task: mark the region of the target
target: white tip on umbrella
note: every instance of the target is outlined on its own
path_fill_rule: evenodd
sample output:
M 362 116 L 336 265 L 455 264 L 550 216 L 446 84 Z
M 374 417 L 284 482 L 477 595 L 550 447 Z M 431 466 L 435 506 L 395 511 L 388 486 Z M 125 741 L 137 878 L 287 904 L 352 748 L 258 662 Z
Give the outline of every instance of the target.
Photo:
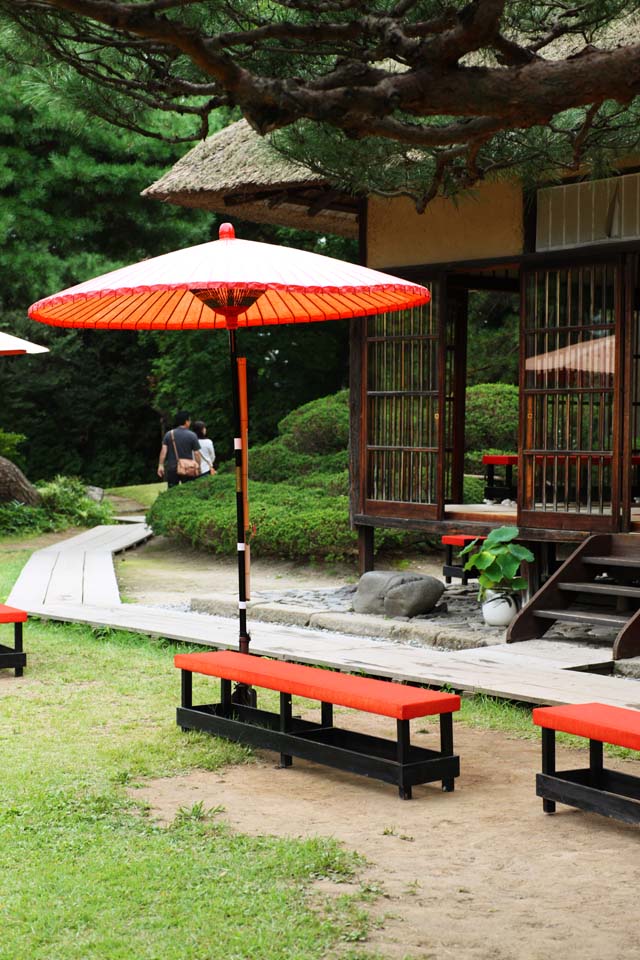
M 12 335 L 4 332 L 0 330 L 0 355 L 9 355 L 36 354 L 49 352 L 49 348 Z

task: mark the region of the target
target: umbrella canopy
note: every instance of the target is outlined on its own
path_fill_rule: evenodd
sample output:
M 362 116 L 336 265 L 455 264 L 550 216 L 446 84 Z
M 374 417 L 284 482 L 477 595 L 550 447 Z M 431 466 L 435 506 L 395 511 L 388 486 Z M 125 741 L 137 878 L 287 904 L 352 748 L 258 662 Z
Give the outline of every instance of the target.
M 364 316 L 427 304 L 431 293 L 422 286 L 369 269 L 297 249 L 236 239 L 231 223 L 221 225 L 218 241 L 187 248 L 122 268 L 38 301 L 28 310 L 31 319 L 57 326 L 108 329 L 159 330 L 228 329 L 235 432 L 236 483 L 240 650 L 247 653 L 250 639 L 246 625 L 247 524 L 245 475 L 246 453 L 240 413 L 244 403 L 236 346 L 236 329 L 246 327 L 320 321 Z
M 0 331 L 0 355 L 14 355 L 35 354 L 49 352 L 48 348 L 31 342 L 4 332 Z
M 231 224 L 222 224 L 219 240 L 166 254 L 111 272 L 36 302 L 29 310 L 30 318 L 52 325 L 109 329 L 227 329 L 236 318 L 238 327 L 320 321 L 362 316 L 428 303 L 430 293 L 422 286 L 369 269 L 298 249 L 236 239 Z
M 558 349 L 530 357 L 525 362 L 525 369 L 536 374 L 554 372 L 577 372 L 596 375 L 604 374 L 611 375 L 615 374 L 616 344 L 615 334 L 568 345 Z

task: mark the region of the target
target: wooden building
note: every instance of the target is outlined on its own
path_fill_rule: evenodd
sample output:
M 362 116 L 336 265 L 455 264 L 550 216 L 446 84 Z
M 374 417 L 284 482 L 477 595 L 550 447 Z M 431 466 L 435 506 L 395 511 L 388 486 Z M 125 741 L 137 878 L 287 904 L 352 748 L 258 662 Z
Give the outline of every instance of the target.
M 146 192 L 146 196 L 257 220 L 358 237 L 362 263 L 429 285 L 433 301 L 423 309 L 351 322 L 352 518 L 360 534 L 362 567 L 371 567 L 374 528 L 388 526 L 423 529 L 433 534 L 457 533 L 484 534 L 497 525 L 514 522 L 536 552 L 543 568 L 556 543 L 582 542 L 591 534 L 621 535 L 640 531 L 640 174 L 627 171 L 609 179 L 541 187 L 534 195 L 525 193 L 517 181 L 486 182 L 456 203 L 438 198 L 420 215 L 409 199 L 371 196 L 357 200 L 334 190 L 320 178 L 283 161 L 241 121 L 198 146 Z M 467 324 L 469 296 L 477 290 L 511 291 L 520 304 L 520 419 L 513 505 L 463 502 L 466 367 L 468 351 Z M 634 539 L 622 538 L 640 555 Z

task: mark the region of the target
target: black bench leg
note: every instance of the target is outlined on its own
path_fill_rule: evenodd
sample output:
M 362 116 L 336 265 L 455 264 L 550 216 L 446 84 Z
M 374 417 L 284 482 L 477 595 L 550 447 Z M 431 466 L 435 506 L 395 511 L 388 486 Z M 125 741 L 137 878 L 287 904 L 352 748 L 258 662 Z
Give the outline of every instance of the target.
M 403 765 L 408 762 L 410 747 L 410 720 L 397 720 L 397 761 L 401 766 L 398 785 L 399 797 L 404 800 L 410 800 L 412 797 L 412 789 L 411 785 L 405 785 L 404 780 L 404 772 Z
M 453 718 L 451 713 L 442 713 L 440 716 L 440 726 L 441 754 L 444 756 L 453 756 Z M 446 792 L 453 792 L 455 785 L 455 778 L 451 777 L 442 780 L 442 790 Z
M 453 562 L 453 553 L 451 544 L 446 544 L 445 561 L 445 565 L 448 567 L 452 566 Z M 451 584 L 453 578 L 449 575 L 445 575 L 445 584 Z
M 16 622 L 14 625 L 14 648 L 16 653 L 23 653 L 23 622 Z M 19 677 L 23 676 L 23 666 L 15 666 L 15 676 Z
M 333 727 L 333 703 L 321 702 L 321 726 L 324 728 L 329 728 Z
M 188 709 L 192 708 L 193 704 L 192 688 L 193 686 L 193 672 L 182 669 L 181 672 L 181 706 Z M 191 728 L 182 726 L 181 731 L 186 732 Z
M 555 753 L 555 730 L 547 728 L 542 728 L 542 773 L 547 775 L 554 776 L 556 772 Z M 553 814 L 556 810 L 556 803 L 543 797 L 543 811 L 548 814 Z
M 603 742 L 595 740 L 589 740 L 590 766 L 590 776 L 589 778 L 591 787 L 601 789 L 602 787 L 603 761 Z
M 291 694 L 280 692 L 280 732 L 287 732 L 291 729 L 292 711 L 292 698 Z M 280 753 L 280 768 L 286 768 L 292 766 L 292 759 L 291 755 Z

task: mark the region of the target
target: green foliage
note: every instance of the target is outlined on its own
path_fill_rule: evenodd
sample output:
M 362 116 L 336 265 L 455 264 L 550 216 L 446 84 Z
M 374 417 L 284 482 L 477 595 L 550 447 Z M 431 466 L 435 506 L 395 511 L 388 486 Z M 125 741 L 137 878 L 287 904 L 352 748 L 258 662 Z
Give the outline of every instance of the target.
M 478 578 L 480 590 L 478 596 L 480 600 L 485 598 L 487 590 L 502 590 L 515 591 L 527 588 L 527 580 L 519 574 L 520 566 L 523 561 L 531 562 L 535 558 L 529 549 L 513 542 L 517 539 L 519 532 L 517 527 L 503 526 L 492 530 L 484 541 L 475 541 L 460 551 L 460 555 L 467 555 L 465 570 L 477 569 L 482 572 Z
M 517 387 L 509 384 L 495 383 L 485 383 L 468 388 L 466 392 L 465 449 L 473 451 L 491 449 L 511 450 L 517 449 L 519 406 L 519 392 Z
M 84 484 L 77 478 L 59 476 L 48 482 L 41 482 L 36 485 L 42 499 L 38 506 L 32 507 L 16 501 L 0 504 L 0 535 L 8 535 L 20 533 L 38 533 L 65 529 L 71 526 L 80 526 L 89 527 L 112 522 L 112 512 L 108 503 L 98 503 L 86 496 Z
M 102 486 L 152 476 L 161 434 L 159 418 L 154 409 L 149 367 L 156 352 L 154 341 L 143 341 L 139 334 L 65 330 L 35 324 L 25 318 L 28 306 L 37 299 L 130 262 L 209 239 L 209 214 L 147 201 L 139 192 L 160 176 L 180 155 L 178 148 L 97 122 L 81 123 L 71 106 L 50 95 L 35 96 L 16 67 L 5 65 L 0 98 L 0 324 L 10 332 L 47 345 L 51 352 L 45 355 L 8 357 L 0 365 L 0 428 L 27 435 L 23 467 L 31 480 L 47 479 L 58 473 L 73 473 Z
M 348 482 L 344 490 L 344 471 L 348 469 L 349 411 L 348 403 L 349 395 L 346 389 L 336 394 L 320 398 L 304 405 L 288 414 L 278 424 L 279 436 L 265 444 L 251 448 L 249 461 L 252 478 L 268 482 L 293 481 L 298 477 L 317 471 L 327 474 L 340 471 L 341 475 L 339 485 L 348 496 Z
M 275 483 L 283 481 L 289 481 L 294 482 L 296 478 L 317 470 L 319 466 L 318 457 L 311 454 L 297 453 L 291 450 L 281 438 L 276 439 L 256 448 L 251 448 L 249 460 L 251 477 L 256 480 Z M 324 462 L 321 466 L 323 471 L 330 473 L 339 470 L 344 470 L 348 465 L 348 453 L 346 449 L 324 458 Z
M 485 481 L 482 477 L 465 475 L 463 479 L 463 502 L 466 504 L 479 504 L 483 502 L 484 496 Z
M 0 428 L 0 456 L 10 460 L 15 461 L 17 456 L 18 447 L 23 443 L 26 438 L 24 434 L 6 432 Z
M 348 496 L 335 491 L 343 489 L 344 474 L 315 473 L 289 483 L 250 482 L 251 551 L 257 557 L 270 556 L 295 560 L 325 559 L 337 560 L 353 557 L 357 554 L 357 535 L 350 529 Z M 236 523 L 235 478 L 230 474 L 219 474 L 214 477 L 208 477 L 168 490 L 159 496 L 147 514 L 147 519 L 155 533 L 183 540 L 198 548 L 217 554 L 231 556 L 236 552 Z M 377 532 L 376 549 L 381 550 L 406 546 L 415 539 L 400 531 L 385 530 Z
M 299 407 L 287 415 L 278 425 L 279 432 L 286 440 L 288 447 L 296 452 L 308 454 L 330 454 L 347 448 L 349 440 L 349 393 L 347 389 L 338 393 Z
M 282 482 L 274 484 L 252 481 L 250 485 L 250 509 L 252 530 L 251 547 L 254 556 L 274 556 L 291 559 L 312 558 L 341 558 L 353 554 L 356 548 L 355 535 L 348 526 L 348 498 L 329 495 L 319 487 L 301 486 Z M 236 548 L 236 527 L 235 478 L 231 475 L 220 475 L 183 485 L 160 495 L 146 516 L 154 532 L 186 540 L 194 546 L 220 554 L 232 555 Z
M 498 293 L 491 291 L 470 291 L 468 303 L 468 328 L 467 385 L 472 386 L 489 382 L 518 383 L 519 339 L 519 295 L 515 293 Z

